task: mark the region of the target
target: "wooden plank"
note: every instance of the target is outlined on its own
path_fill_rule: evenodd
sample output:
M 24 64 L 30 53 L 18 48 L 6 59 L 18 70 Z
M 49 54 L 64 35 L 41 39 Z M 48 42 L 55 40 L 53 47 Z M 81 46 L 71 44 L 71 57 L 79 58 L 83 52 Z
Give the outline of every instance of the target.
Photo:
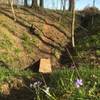
M 51 73 L 52 71 L 52 70 L 51 66 L 52 68 L 51 64 L 51 60 L 49 59 L 47 59 L 43 58 L 45 59 L 40 59 L 40 61 L 39 72 L 46 74 L 47 73 Z

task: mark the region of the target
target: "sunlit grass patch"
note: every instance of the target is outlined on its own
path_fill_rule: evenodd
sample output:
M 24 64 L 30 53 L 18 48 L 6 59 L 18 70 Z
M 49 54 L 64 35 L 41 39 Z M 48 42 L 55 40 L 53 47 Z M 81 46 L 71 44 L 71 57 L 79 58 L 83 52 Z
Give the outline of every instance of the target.
M 100 88 L 99 90 L 100 82 L 100 69 L 97 68 L 93 69 L 88 66 L 85 66 L 78 69 L 78 70 L 80 74 L 80 76 L 77 75 L 77 71 L 74 69 L 68 69 L 66 68 L 62 70 L 57 70 L 54 72 L 53 73 L 50 78 L 51 80 L 49 81 L 48 79 L 48 82 L 50 86 L 52 91 L 50 91 L 56 95 L 59 98 L 57 99 L 62 98 L 71 99 L 69 100 L 77 99 L 81 98 L 82 100 L 85 99 L 90 99 L 95 98 L 93 99 L 99 100 L 100 94 L 99 96 Z M 78 79 L 81 78 L 83 82 L 82 85 L 82 86 L 79 87 L 81 88 L 77 88 L 76 84 L 75 86 L 75 81 Z
M 33 50 L 34 45 L 38 44 L 37 43 L 37 40 L 33 37 L 31 35 L 31 37 L 27 34 L 24 33 L 21 38 L 22 40 L 22 44 L 25 49 L 30 53 L 34 51 Z
M 16 77 L 14 78 L 18 77 L 16 78 L 20 77 L 25 78 L 23 77 L 30 78 L 33 74 L 31 71 L 27 70 L 26 71 L 17 69 L 18 68 L 14 68 L 10 69 L 0 66 L 0 82 L 5 82 L 6 80 L 6 82 L 10 80 L 10 79 Z

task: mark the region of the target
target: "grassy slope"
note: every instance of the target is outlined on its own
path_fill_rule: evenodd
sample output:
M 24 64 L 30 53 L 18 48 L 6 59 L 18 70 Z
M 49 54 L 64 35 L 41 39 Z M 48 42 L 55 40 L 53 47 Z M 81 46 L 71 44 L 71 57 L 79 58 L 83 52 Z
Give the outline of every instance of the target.
M 50 53 L 53 51 L 58 51 L 58 56 L 60 53 L 61 46 L 64 46 L 69 41 L 70 33 L 69 27 L 70 21 L 66 21 L 65 19 L 70 17 L 62 18 L 62 21 L 61 18 L 61 12 L 58 11 L 58 12 L 46 10 L 42 10 L 38 8 L 36 9 L 23 8 L 21 9 L 15 9 L 17 21 L 15 22 L 14 22 L 12 13 L 10 8 L 9 7 L 1 6 L 0 9 L 1 9 L 0 12 L 0 43 L 1 41 L 0 48 L 0 60 L 12 67 L 21 67 L 23 68 L 29 65 L 33 60 L 34 59 L 36 60 L 43 57 L 50 57 Z M 35 24 L 34 25 L 36 29 L 36 35 L 31 35 L 29 31 L 29 26 L 30 28 L 31 24 Z M 55 56 L 55 52 L 51 55 L 54 56 Z M 61 21 L 59 21 L 60 19 Z M 67 29 L 66 27 L 67 25 Z
M 27 57 L 27 53 L 30 52 L 30 55 L 34 56 L 35 55 L 31 52 L 34 50 L 31 49 L 30 51 L 30 49 L 32 45 L 32 42 L 34 45 L 35 41 L 33 38 L 31 42 L 30 40 L 31 38 L 29 34 L 25 33 L 27 32 L 22 30 L 26 29 L 24 28 L 25 29 L 21 28 L 21 26 L 17 24 L 12 20 L 2 14 L 0 16 L 0 23 L 1 21 L 0 28 L 0 37 L 1 35 L 0 40 L 0 61 L 2 61 L 10 66 L 14 67 L 18 67 L 23 66 L 23 67 L 27 65 L 30 59 Z M 15 36 L 18 34 L 20 36 Z M 24 48 L 26 48 L 26 52 L 25 50 Z M 27 50 L 28 48 L 28 52 Z M 20 32 L 21 31 L 23 32 Z
M 12 67 L 21 67 L 23 68 L 28 66 L 33 60 L 37 60 L 40 58 L 46 57 L 46 58 L 51 56 L 54 58 L 54 62 L 58 62 L 57 61 L 60 57 L 61 54 L 62 56 L 62 48 L 65 47 L 68 42 L 70 38 L 70 32 L 71 18 L 71 14 L 68 12 L 64 14 L 63 13 L 63 17 L 61 17 L 62 13 L 61 11 L 54 11 L 46 9 L 43 9 L 45 10 L 39 8 L 33 9 L 25 8 L 19 9 L 15 9 L 17 21 L 15 22 L 14 22 L 12 13 L 10 8 L 9 7 L 1 6 L 0 9 L 1 9 L 0 14 L 0 43 L 1 41 L 0 48 L 0 60 Z M 96 33 L 94 33 L 96 36 L 91 36 L 90 40 L 88 35 L 87 39 L 86 36 L 83 40 L 84 35 L 88 34 L 86 33 L 87 32 L 82 30 L 85 30 L 81 28 L 79 32 L 78 30 L 78 33 L 83 35 L 83 37 L 81 37 L 81 35 L 77 38 L 81 38 L 83 39 L 81 42 L 81 39 L 76 39 L 80 42 L 76 42 L 76 44 L 80 44 L 78 46 L 78 50 L 80 47 L 82 51 L 86 47 L 81 48 L 82 46 L 81 44 L 87 45 L 94 44 L 93 42 L 98 42 L 98 48 L 99 46 L 99 32 L 97 33 L 98 35 L 96 35 Z M 29 26 L 30 28 L 31 24 L 34 24 L 36 34 L 35 35 L 31 35 L 29 31 Z M 96 18 L 95 16 L 94 26 L 92 27 L 100 25 L 99 24 L 99 21 L 96 20 L 99 19 L 99 14 Z M 90 25 L 91 20 L 89 21 L 88 19 L 89 22 L 86 21 L 87 23 L 85 27 L 89 30 L 94 29 L 89 27 L 88 22 Z M 76 24 L 79 23 L 80 23 L 79 17 L 80 16 L 76 16 L 77 20 Z M 77 27 L 76 28 L 80 27 L 80 24 L 75 26 Z M 97 54 L 99 51 L 100 50 L 96 50 Z M 97 30 L 99 30 L 98 27 L 97 28 Z M 90 52 L 88 56 L 90 56 Z M 95 39 L 98 38 L 98 40 Z
M 78 44 L 76 45 L 79 55 L 81 56 L 79 59 L 79 63 L 80 61 L 83 67 L 80 67 L 79 70 L 80 75 L 78 75 L 77 71 L 72 69 L 66 69 L 58 70 L 54 71 L 50 77 L 50 79 L 47 83 L 48 86 L 50 86 L 50 93 L 54 95 L 57 99 L 58 100 L 66 100 L 66 98 L 70 100 L 79 99 L 83 99 L 81 100 L 88 99 L 94 99 L 99 100 L 100 96 L 100 88 L 99 90 L 100 84 L 100 68 L 95 68 L 94 62 L 93 65 L 94 67 L 90 68 L 92 64 L 90 63 L 93 62 L 90 58 L 92 57 L 93 59 L 97 58 L 99 63 L 100 52 L 99 48 L 100 42 L 99 38 L 100 34 L 98 33 L 93 35 L 85 37 L 80 40 L 76 42 Z M 31 36 L 28 32 L 27 28 L 14 22 L 13 20 L 3 14 L 0 13 L 0 59 L 11 66 L 17 66 L 17 67 L 21 66 L 25 66 L 31 62 L 31 59 L 36 58 L 36 57 L 39 52 L 34 52 L 36 51 L 33 49 L 39 50 L 34 47 L 39 46 L 39 44 L 38 44 L 40 40 L 34 36 Z M 34 76 L 32 75 L 34 74 L 29 71 L 25 71 L 13 70 L 9 70 L 4 68 L 0 68 L 0 91 L 1 89 L 2 91 L 1 87 L 6 84 L 3 83 L 8 83 L 11 90 L 9 96 L 5 96 L 10 100 L 16 100 L 18 97 L 18 100 L 29 100 L 36 97 L 35 91 L 33 92 L 29 92 L 31 91 L 30 84 L 31 83 L 29 80 L 29 84 L 25 84 L 28 86 L 28 90 L 24 85 L 25 90 L 24 90 L 18 85 L 17 90 L 14 86 L 15 90 L 13 91 L 12 92 L 13 88 L 11 88 L 12 84 L 14 85 L 15 80 L 12 79 L 21 77 L 21 81 L 29 76 L 30 77 Z M 31 24 L 34 20 L 33 16 L 29 15 L 29 12 L 23 10 L 18 10 L 18 15 L 19 16 L 23 16 L 24 20 L 21 20 L 21 22 L 26 23 L 23 25 L 29 25 L 25 20 L 29 20 Z M 42 14 L 41 14 L 40 10 L 36 11 L 43 17 L 46 16 L 47 20 L 52 20 L 50 15 L 51 15 L 56 19 L 58 17 L 54 17 L 57 14 L 52 15 L 52 13 L 55 13 L 51 11 L 48 13 L 43 11 Z M 82 77 L 83 83 L 84 85 L 79 89 L 76 88 L 75 83 L 76 79 L 80 76 L 81 79 Z M 44 24 L 42 24 L 34 22 L 34 24 L 38 26 L 38 28 L 42 29 Z M 47 100 L 47 96 L 42 93 L 40 95 L 43 99 Z M 47 26 L 45 30 L 46 31 L 51 34 L 48 34 L 48 36 L 56 36 L 47 31 L 48 30 Z M 84 67 L 82 63 L 84 59 L 85 56 L 85 60 Z M 60 42 L 63 41 L 58 39 L 58 41 L 55 39 L 56 42 Z M 39 20 L 43 23 L 44 23 L 44 20 Z M 35 21 L 37 21 L 37 17 L 35 17 Z M 18 17 L 17 17 L 19 21 L 21 19 Z M 1 100 L 6 99 L 6 98 L 1 99 L 1 96 L 0 98 Z M 41 37 L 44 34 L 40 34 Z M 93 49 L 93 52 L 91 52 L 91 49 Z M 23 11 L 25 13 L 23 14 L 22 13 Z M 93 53 L 96 52 L 96 55 Z M 97 62 L 97 66 L 99 65 Z M 43 45 L 45 49 L 45 47 L 43 44 L 42 47 Z M 60 26 L 58 25 L 57 25 L 55 26 Z M 50 25 L 49 28 L 51 28 Z M 21 12 L 20 14 L 19 11 Z M 58 13 L 57 16 L 59 15 Z M 21 84 L 22 85 L 25 83 Z
M 62 53 L 61 49 L 68 43 L 70 36 L 70 28 L 71 18 L 71 14 L 67 12 L 67 14 L 65 13 L 61 18 L 62 12 L 59 11 L 45 10 L 39 8 L 35 9 L 24 8 L 20 9 L 16 9 L 15 8 L 17 21 L 15 23 L 13 20 L 13 16 L 11 12 L 11 9 L 8 7 L 1 6 L 0 9 L 1 9 L 0 14 L 0 43 L 1 41 L 0 48 L 0 61 L 2 61 L 10 66 L 15 67 L 25 67 L 29 65 L 32 61 L 34 59 L 36 60 L 43 57 L 49 57 L 51 56 L 57 58 L 55 59 L 59 59 L 62 54 Z M 76 39 L 76 45 L 79 52 L 79 54 L 82 50 L 82 52 L 83 54 L 88 56 L 86 59 L 96 58 L 96 53 L 98 57 L 99 55 L 99 43 L 100 45 L 99 36 L 99 29 L 98 29 L 100 22 L 96 20 L 100 19 L 99 18 L 99 13 L 96 18 L 96 15 L 94 18 L 94 23 L 93 28 L 90 24 L 91 20 L 91 17 L 90 20 L 86 21 L 86 26 L 84 27 L 88 29 L 88 30 L 93 30 L 95 26 L 96 27 L 95 30 L 97 29 L 96 34 L 95 32 L 92 36 L 88 35 L 87 31 L 82 31 L 84 30 L 83 28 L 77 31 L 80 35 L 81 36 Z M 34 24 L 34 26 L 36 29 L 36 33 L 35 35 L 31 35 L 29 31 L 29 26 L 30 28 L 31 24 Z M 76 23 L 78 23 L 80 22 L 79 17 L 80 16 L 75 17 L 78 19 Z M 79 25 L 76 25 L 76 30 L 80 27 L 80 23 Z M 85 51 L 88 53 L 83 53 Z M 85 48 L 89 48 L 86 50 L 85 49 Z M 83 56 L 83 60 L 85 56 Z M 91 27 L 91 29 L 90 29 L 90 25 Z M 92 34 L 93 31 L 91 31 Z M 91 54 L 92 52 L 93 54 L 93 55 Z M 99 56 L 98 59 L 99 61 Z M 52 52 L 52 56 L 51 54 Z

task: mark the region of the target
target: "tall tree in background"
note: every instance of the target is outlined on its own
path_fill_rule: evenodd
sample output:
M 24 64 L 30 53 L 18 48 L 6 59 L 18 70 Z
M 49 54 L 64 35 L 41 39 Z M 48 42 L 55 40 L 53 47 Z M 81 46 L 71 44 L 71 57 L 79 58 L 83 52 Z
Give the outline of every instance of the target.
M 93 13 L 92 18 L 91 24 L 93 25 L 94 23 L 94 15 Z M 93 0 L 93 11 L 95 8 L 95 0 Z
M 28 6 L 28 3 L 27 5 L 28 1 L 26 0 L 24 0 L 24 6 Z
M 95 7 L 95 1 L 97 0 L 93 0 L 93 7 Z
M 44 5 L 44 0 L 40 0 L 40 7 L 42 7 L 43 9 Z
M 76 0 L 69 0 L 69 9 L 68 7 L 69 11 L 72 11 L 74 8 L 74 1 Z
M 68 0 L 61 0 L 61 9 L 64 11 L 66 7 L 66 1 Z
M 32 0 L 32 2 L 31 7 L 35 7 L 38 6 L 38 0 Z
M 65 11 L 66 7 L 66 1 L 68 0 L 63 0 L 63 11 Z

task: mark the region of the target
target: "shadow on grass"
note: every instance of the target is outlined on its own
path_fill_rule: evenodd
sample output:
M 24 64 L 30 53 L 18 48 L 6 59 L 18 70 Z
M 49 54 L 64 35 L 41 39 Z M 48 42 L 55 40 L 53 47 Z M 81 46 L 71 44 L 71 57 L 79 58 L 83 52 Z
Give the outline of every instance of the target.
M 2 95 L 1 93 L 0 97 L 0 100 L 34 100 L 34 93 L 31 93 L 33 92 L 28 89 L 29 88 L 24 87 L 23 88 L 17 89 L 11 89 L 10 94 L 8 95 Z

